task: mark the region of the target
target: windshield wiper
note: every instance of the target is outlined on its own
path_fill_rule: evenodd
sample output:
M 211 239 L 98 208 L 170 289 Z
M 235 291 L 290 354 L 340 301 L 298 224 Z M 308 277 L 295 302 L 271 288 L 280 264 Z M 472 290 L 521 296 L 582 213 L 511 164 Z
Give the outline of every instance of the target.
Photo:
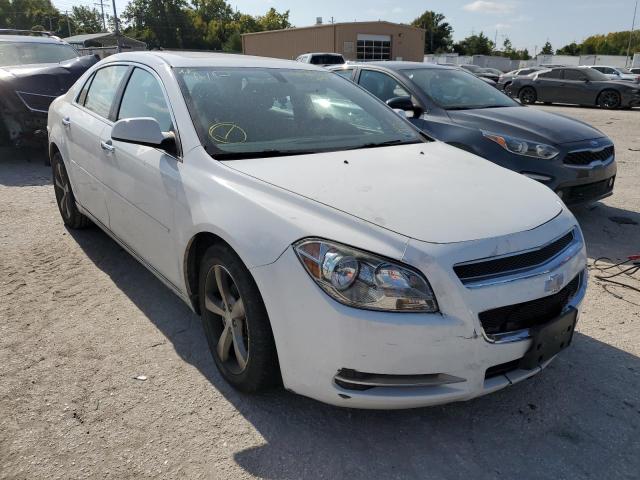
M 246 159 L 265 158 L 285 156 L 291 156 L 318 153 L 320 151 L 310 150 L 278 150 L 274 149 L 272 150 L 268 150 L 252 152 L 232 152 L 212 153 L 211 156 L 217 160 L 239 160 Z
M 408 141 L 397 139 L 391 140 L 383 142 L 379 142 L 375 143 L 375 142 L 365 144 L 358 146 L 348 148 L 347 150 L 353 150 L 362 149 L 383 147 L 387 146 L 400 145 L 421 143 L 421 140 L 414 140 Z

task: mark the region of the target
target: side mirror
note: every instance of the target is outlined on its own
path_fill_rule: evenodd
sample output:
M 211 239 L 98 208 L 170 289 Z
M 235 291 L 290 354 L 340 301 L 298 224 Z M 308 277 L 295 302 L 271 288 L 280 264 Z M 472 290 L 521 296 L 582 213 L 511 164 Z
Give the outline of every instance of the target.
M 172 155 L 176 155 L 177 151 L 177 144 L 173 132 L 162 132 L 159 123 L 155 119 L 148 117 L 135 118 L 123 119 L 116 122 L 112 128 L 111 137 L 114 140 L 129 143 L 159 148 Z
M 423 109 L 413 97 L 407 96 L 400 97 L 395 97 L 385 101 L 388 106 L 396 111 L 400 111 L 408 117 L 411 118 L 418 118 L 424 113 Z M 408 115 L 410 112 L 412 115 Z

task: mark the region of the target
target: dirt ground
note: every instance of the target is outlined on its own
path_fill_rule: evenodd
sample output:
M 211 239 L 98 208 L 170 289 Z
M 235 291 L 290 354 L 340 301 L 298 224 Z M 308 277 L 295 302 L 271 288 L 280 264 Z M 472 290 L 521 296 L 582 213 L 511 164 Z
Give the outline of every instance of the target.
M 54 202 L 50 170 L 38 159 L 6 150 L 0 152 L 0 478 L 30 479 L 49 478 L 266 478 L 270 479 L 405 478 L 637 479 L 640 475 L 640 295 L 618 288 L 606 292 L 592 276 L 574 344 L 543 373 L 506 390 L 465 403 L 407 411 L 358 411 L 335 408 L 279 390 L 258 396 L 239 395 L 220 378 L 207 349 L 200 321 L 171 292 L 97 228 L 75 233 L 64 228 Z M 590 257 L 620 258 L 640 251 L 640 110 L 611 112 L 583 108 L 537 107 L 583 119 L 607 133 L 616 143 L 619 170 L 615 195 L 577 214 L 586 236 Z

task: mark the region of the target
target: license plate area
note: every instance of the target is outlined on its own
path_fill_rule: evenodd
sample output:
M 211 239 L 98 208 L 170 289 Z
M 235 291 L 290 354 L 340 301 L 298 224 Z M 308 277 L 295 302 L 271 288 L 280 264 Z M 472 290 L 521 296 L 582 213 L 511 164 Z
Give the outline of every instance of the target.
M 567 347 L 571 344 L 577 317 L 577 310 L 571 307 L 566 313 L 542 326 L 531 329 L 532 345 L 520 362 L 520 368 L 530 370 L 539 366 Z

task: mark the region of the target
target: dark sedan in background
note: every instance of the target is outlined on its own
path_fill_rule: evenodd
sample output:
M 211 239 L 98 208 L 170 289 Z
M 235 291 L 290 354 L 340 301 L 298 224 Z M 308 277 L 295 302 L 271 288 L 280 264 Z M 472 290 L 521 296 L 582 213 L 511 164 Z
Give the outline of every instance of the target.
M 332 68 L 336 73 L 357 83 L 396 110 L 407 115 L 416 126 L 430 136 L 478 155 L 502 166 L 523 174 L 550 187 L 568 204 L 589 203 L 612 194 L 616 171 L 614 144 L 602 132 L 582 122 L 559 115 L 523 106 L 471 74 L 457 68 L 422 63 L 402 62 L 369 62 L 365 64 L 353 64 Z
M 524 104 L 532 104 L 538 102 L 572 104 L 594 106 L 609 109 L 640 107 L 640 85 L 625 81 L 611 80 L 599 71 L 585 67 L 564 67 L 550 69 L 537 72 L 528 76 L 516 77 L 506 90 L 509 95 L 516 97 Z
M 86 70 L 100 59 L 93 55 L 81 57 L 72 46 L 46 32 L 39 32 L 0 29 L 0 144 L 7 144 L 15 146 L 37 146 L 46 145 L 46 128 L 49 105 L 57 97 L 65 93 Z

